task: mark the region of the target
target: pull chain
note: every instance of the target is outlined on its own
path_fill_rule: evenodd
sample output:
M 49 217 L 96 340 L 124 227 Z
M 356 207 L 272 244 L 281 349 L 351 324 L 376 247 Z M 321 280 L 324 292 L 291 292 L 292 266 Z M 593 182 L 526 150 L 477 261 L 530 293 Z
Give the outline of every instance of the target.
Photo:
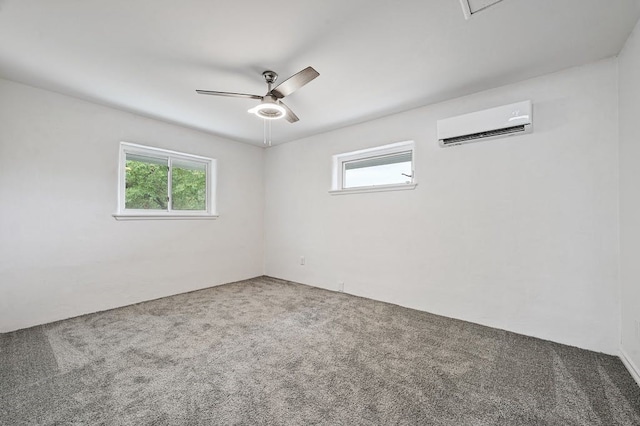
M 270 146 L 272 145 L 271 141 L 272 129 L 271 120 L 263 119 L 263 144 L 266 145 Z

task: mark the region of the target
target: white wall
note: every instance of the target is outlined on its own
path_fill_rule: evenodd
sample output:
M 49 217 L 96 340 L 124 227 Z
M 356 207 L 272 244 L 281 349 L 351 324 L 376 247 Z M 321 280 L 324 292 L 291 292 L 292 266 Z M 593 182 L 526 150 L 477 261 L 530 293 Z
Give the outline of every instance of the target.
M 0 333 L 73 316 L 261 275 L 263 271 L 263 149 L 225 140 L 195 131 L 0 79 Z M 116 221 L 112 216 L 117 204 L 118 143 L 123 140 L 218 158 L 218 220 L 148 221 Z
M 618 167 L 617 66 L 613 59 L 557 73 L 270 148 L 266 154 L 265 268 L 268 275 L 335 290 L 343 280 L 346 292 L 606 353 L 617 354 L 619 330 L 618 251 Z M 414 191 L 330 195 L 331 155 L 403 140 L 416 140 L 416 176 L 419 183 Z M 527 99 L 534 101 L 534 134 L 443 149 L 436 142 L 436 121 L 442 118 Z M 306 256 L 306 266 L 299 265 L 299 256 Z
M 618 118 L 616 60 L 608 60 L 270 148 L 263 159 L 262 149 L 0 79 L 0 332 L 256 276 L 262 273 L 335 290 L 340 280 L 351 293 L 599 351 L 616 354 L 619 339 L 617 134 Z M 118 142 L 124 140 L 218 158 L 218 221 L 115 221 Z M 632 256 L 638 251 L 640 202 L 635 192 L 638 131 L 632 126 L 639 109 L 639 87 L 633 78 L 640 66 L 637 29 L 620 58 L 621 185 L 623 314 L 623 346 L 638 366 L 640 349 L 634 335 L 633 315 L 640 311 L 638 289 L 633 280 L 640 274 Z M 417 141 L 416 175 L 420 185 L 413 191 L 329 196 L 331 154 L 410 139 Z M 529 135 L 441 150 L 434 139 L 437 119 L 525 99 L 534 101 L 535 131 Z M 267 185 L 263 192 L 263 166 Z M 307 265 L 298 265 L 303 254 Z
M 640 129 L 638 122 L 640 115 L 640 61 L 640 24 L 638 24 L 619 57 L 619 91 L 620 161 L 620 189 L 621 289 L 622 313 L 621 317 L 622 339 L 622 349 L 627 359 L 633 364 L 636 371 L 640 377 L 640 263 L 638 257 L 640 253 Z

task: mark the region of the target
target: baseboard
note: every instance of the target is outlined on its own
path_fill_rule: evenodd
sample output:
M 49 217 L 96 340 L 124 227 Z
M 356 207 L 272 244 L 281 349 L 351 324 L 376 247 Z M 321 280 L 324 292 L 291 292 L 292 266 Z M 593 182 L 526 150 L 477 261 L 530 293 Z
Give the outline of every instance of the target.
M 633 363 L 630 358 L 622 348 L 620 348 L 620 358 L 627 369 L 638 385 L 640 387 L 640 370 Z

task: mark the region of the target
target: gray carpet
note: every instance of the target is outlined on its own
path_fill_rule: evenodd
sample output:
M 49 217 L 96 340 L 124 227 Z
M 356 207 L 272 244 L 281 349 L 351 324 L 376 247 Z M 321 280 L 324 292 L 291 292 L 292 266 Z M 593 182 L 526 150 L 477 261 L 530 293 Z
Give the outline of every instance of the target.
M 66 424 L 103 425 L 543 425 L 640 425 L 640 391 L 618 358 L 370 300 L 263 277 L 0 335 L 0 425 Z

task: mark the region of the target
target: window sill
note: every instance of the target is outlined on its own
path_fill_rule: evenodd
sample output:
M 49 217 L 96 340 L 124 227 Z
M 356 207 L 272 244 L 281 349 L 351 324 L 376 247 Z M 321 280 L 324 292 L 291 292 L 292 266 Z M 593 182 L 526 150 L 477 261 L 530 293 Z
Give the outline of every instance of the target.
M 148 214 L 115 214 L 111 215 L 118 221 L 123 220 L 214 220 L 218 218 L 218 215 L 210 215 L 204 214 L 198 215 L 194 214 L 188 215 Z
M 392 191 L 413 190 L 417 185 L 417 183 L 413 183 L 411 184 L 399 184 L 387 185 L 373 186 L 352 188 L 346 189 L 335 190 L 331 190 L 328 192 L 332 195 L 340 195 L 357 193 L 380 192 Z

